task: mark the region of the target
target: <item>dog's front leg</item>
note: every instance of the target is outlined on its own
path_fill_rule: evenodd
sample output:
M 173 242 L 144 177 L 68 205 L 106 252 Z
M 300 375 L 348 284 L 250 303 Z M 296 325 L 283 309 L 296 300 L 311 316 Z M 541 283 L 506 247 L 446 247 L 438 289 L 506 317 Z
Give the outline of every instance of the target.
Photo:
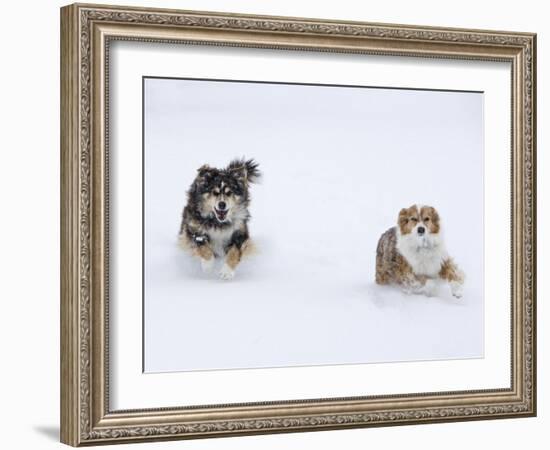
M 440 270 L 439 274 L 440 278 L 447 281 L 450 286 L 452 295 L 457 298 L 461 298 L 463 294 L 464 274 L 452 259 L 446 259 L 443 263 Z
M 240 247 L 239 249 L 237 245 L 233 245 L 227 249 L 224 263 L 219 273 L 220 278 L 225 280 L 229 280 L 233 278 L 235 273 L 235 270 L 241 259 L 242 253 Z
M 235 269 L 241 260 L 243 253 L 247 250 L 249 242 L 249 236 L 246 226 L 242 229 L 236 230 L 225 248 L 225 258 L 224 263 L 219 273 L 220 279 L 229 280 L 233 278 L 235 273 Z
M 431 297 L 437 294 L 437 286 L 435 282 L 431 279 L 425 276 L 417 276 L 412 273 L 406 276 L 402 282 L 402 287 L 404 292 L 408 294 L 427 295 L 425 296 Z
M 401 278 L 400 283 L 402 291 L 407 294 L 417 294 L 421 293 L 421 291 L 425 283 L 425 280 L 423 280 L 414 275 L 412 272 L 408 273 Z
M 203 242 L 196 242 L 196 253 L 200 260 L 203 272 L 207 273 L 211 272 L 214 266 L 215 256 L 207 241 Z

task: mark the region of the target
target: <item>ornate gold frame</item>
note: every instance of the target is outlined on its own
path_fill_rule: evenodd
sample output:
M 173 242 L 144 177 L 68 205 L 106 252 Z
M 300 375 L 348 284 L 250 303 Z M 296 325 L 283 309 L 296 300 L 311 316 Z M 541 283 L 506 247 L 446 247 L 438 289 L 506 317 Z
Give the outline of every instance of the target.
M 536 413 L 535 303 L 536 293 L 536 255 L 535 66 L 536 38 L 535 34 L 320 20 L 75 4 L 61 9 L 61 387 L 61 441 L 74 446 L 135 441 L 222 436 L 481 419 L 532 416 Z M 300 401 L 245 404 L 241 405 L 126 411 L 110 411 L 108 394 L 108 282 L 107 197 L 108 125 L 106 68 L 110 41 L 116 39 L 334 52 L 506 61 L 512 65 L 512 232 L 512 382 L 509 389 Z

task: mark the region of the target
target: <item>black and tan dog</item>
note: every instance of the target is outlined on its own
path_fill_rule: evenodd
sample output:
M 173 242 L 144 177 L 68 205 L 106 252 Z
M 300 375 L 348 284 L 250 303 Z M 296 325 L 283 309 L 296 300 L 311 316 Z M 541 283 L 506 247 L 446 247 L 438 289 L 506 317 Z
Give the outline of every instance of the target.
M 250 200 L 249 191 L 249 185 L 259 179 L 260 175 L 257 164 L 253 159 L 247 160 L 233 160 L 225 169 L 213 168 L 205 165 L 198 169 L 198 173 L 187 194 L 187 204 L 184 209 L 179 234 L 179 242 L 182 247 L 188 250 L 200 259 L 203 270 L 209 272 L 213 269 L 216 258 L 224 258 L 224 263 L 218 275 L 223 279 L 233 279 L 236 267 L 245 253 L 250 252 L 251 246 L 248 229 L 248 223 L 250 216 L 248 209 Z

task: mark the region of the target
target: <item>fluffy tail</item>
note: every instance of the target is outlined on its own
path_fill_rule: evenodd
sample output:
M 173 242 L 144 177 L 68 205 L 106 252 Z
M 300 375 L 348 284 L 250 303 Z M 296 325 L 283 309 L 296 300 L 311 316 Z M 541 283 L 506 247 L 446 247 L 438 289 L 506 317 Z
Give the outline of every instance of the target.
M 243 158 L 231 161 L 226 170 L 233 172 L 240 172 L 240 175 L 246 178 L 247 181 L 253 183 L 257 182 L 261 177 L 261 173 L 258 169 L 259 164 L 253 159 L 246 160 Z

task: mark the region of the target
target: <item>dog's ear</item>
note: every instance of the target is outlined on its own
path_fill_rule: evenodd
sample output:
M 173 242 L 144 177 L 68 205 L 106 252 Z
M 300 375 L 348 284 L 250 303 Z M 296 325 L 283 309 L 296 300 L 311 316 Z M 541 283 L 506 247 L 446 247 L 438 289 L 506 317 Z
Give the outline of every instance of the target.
M 205 178 L 211 175 L 213 169 L 207 164 L 205 164 L 198 169 L 197 168 L 198 175 L 199 177 L 204 178 Z
M 409 209 L 405 208 L 402 208 L 399 213 L 398 217 L 398 221 L 397 221 L 399 225 L 406 225 L 407 221 L 408 223 Z
M 246 182 L 247 180 L 247 174 L 246 167 L 243 165 L 240 166 L 235 167 L 231 167 L 230 166 L 229 171 L 232 176 L 240 181 Z
M 421 212 L 423 216 L 428 216 L 434 226 L 439 227 L 440 223 L 440 217 L 437 211 L 434 207 L 430 206 L 424 206 Z
M 260 177 L 260 173 L 258 169 L 258 164 L 252 159 L 246 160 L 244 158 L 240 159 L 236 159 L 232 161 L 226 169 L 236 178 L 242 181 L 249 183 L 253 183 L 258 181 Z
M 259 164 L 255 161 L 253 159 L 249 159 L 244 163 L 247 179 L 250 183 L 255 183 L 259 181 L 261 177 L 261 173 L 258 169 Z

